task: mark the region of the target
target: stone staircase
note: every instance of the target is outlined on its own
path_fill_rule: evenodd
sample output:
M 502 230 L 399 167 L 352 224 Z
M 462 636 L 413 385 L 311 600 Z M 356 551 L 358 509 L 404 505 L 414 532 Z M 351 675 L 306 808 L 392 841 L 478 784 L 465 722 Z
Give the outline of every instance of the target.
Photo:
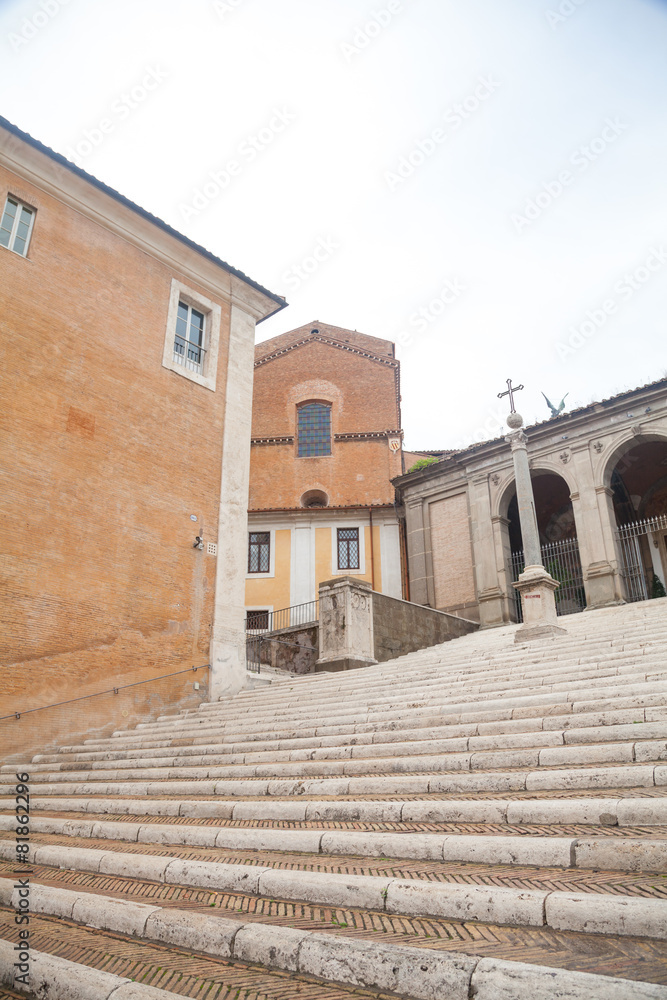
M 34 996 L 80 1000 L 145 1000 L 178 996 L 217 998 L 333 998 L 402 996 L 427 1000 L 557 1000 L 667 1000 L 667 599 L 568 617 L 566 635 L 524 645 L 514 644 L 514 627 L 481 632 L 359 671 L 301 677 L 242 693 L 233 699 L 34 758 L 31 764 L 4 766 L 0 775 L 0 938 L 1 997 L 26 996 L 11 974 L 20 929 L 12 911 L 23 905 L 15 880 L 30 872 L 30 987 Z M 14 789 L 21 769 L 30 774 L 29 866 L 16 864 Z

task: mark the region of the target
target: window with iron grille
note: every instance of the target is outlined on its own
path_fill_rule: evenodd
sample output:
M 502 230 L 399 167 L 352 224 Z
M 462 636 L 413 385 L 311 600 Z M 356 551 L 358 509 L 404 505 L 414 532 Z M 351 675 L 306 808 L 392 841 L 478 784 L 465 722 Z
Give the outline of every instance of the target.
M 248 569 L 249 573 L 270 573 L 270 532 L 249 532 Z
M 8 194 L 0 226 L 0 245 L 6 247 L 23 256 L 27 256 L 27 251 L 35 214 L 34 210 L 28 207 L 12 196 Z
M 355 569 L 359 569 L 359 528 L 349 529 L 337 529 L 338 565 L 338 570 Z
M 298 457 L 326 456 L 331 454 L 331 405 L 322 403 L 308 403 L 298 408 Z
M 203 369 L 204 341 L 204 315 L 200 312 L 181 300 L 178 305 L 173 358 L 174 362 L 181 365 L 191 371 L 201 373 Z
M 247 611 L 246 624 L 246 631 L 259 631 L 263 630 L 265 631 L 269 629 L 269 609 L 257 610 Z

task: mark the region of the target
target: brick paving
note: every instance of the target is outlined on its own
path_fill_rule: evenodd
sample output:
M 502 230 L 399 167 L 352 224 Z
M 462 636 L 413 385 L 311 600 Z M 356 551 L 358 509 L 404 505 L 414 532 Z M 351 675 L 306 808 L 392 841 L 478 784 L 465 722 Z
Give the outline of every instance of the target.
M 351 997 L 373 997 L 377 1000 L 393 1000 L 388 994 L 327 984 L 305 976 L 277 971 L 268 971 L 262 967 L 218 959 L 152 943 L 147 943 L 118 934 L 89 929 L 68 920 L 33 916 L 31 920 L 31 945 L 34 949 L 182 996 L 206 1000 L 291 1000 L 295 997 L 305 1000 L 347 1000 Z M 0 935 L 11 942 L 18 940 L 12 912 L 0 909 Z

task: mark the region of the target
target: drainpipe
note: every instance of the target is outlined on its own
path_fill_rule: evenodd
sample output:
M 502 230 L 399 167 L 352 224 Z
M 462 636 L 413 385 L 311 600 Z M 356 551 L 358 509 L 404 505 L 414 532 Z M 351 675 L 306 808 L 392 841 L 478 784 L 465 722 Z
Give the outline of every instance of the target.
M 370 548 L 371 570 L 371 587 L 374 592 L 375 590 L 375 575 L 374 552 L 373 523 L 372 507 L 369 507 L 370 535 Z

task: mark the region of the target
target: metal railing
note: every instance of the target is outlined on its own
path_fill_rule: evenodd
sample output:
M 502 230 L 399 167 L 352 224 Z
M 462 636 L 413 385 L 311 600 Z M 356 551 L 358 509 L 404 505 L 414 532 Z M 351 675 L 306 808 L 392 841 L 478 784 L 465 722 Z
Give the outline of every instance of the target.
M 652 590 L 651 583 L 654 571 L 650 549 L 651 537 L 654 533 L 667 531 L 667 514 L 620 525 L 616 531 L 616 539 L 620 553 L 621 575 L 624 581 L 627 601 L 631 603 L 650 599 Z
M 25 710 L 21 712 L 14 712 L 8 715 L 0 717 L 0 721 L 11 719 L 19 719 L 24 715 L 70 704 L 93 698 L 111 694 L 117 695 L 122 690 L 154 682 L 182 674 L 194 672 L 195 674 L 198 670 L 210 668 L 210 664 L 206 664 L 199 666 L 195 666 L 164 675 L 122 685 L 117 686 L 107 690 L 86 695 L 56 703 Z
M 183 366 L 187 369 L 201 374 L 203 367 L 205 351 L 204 347 L 188 340 L 176 333 L 175 337 L 173 351 L 173 361 L 178 364 Z
M 313 624 L 319 622 L 319 600 L 309 602 L 276 611 L 248 611 L 246 619 L 246 632 L 250 634 L 277 632 L 285 629 Z
M 546 544 L 541 547 L 542 562 L 549 574 L 561 584 L 555 592 L 556 611 L 559 616 L 581 612 L 587 607 L 582 567 L 579 550 L 578 540 L 574 538 Z M 511 553 L 510 571 L 512 575 L 512 580 L 516 580 L 525 567 L 525 559 L 523 551 Z M 517 621 L 522 623 L 523 617 L 520 593 L 514 588 L 514 605 Z

